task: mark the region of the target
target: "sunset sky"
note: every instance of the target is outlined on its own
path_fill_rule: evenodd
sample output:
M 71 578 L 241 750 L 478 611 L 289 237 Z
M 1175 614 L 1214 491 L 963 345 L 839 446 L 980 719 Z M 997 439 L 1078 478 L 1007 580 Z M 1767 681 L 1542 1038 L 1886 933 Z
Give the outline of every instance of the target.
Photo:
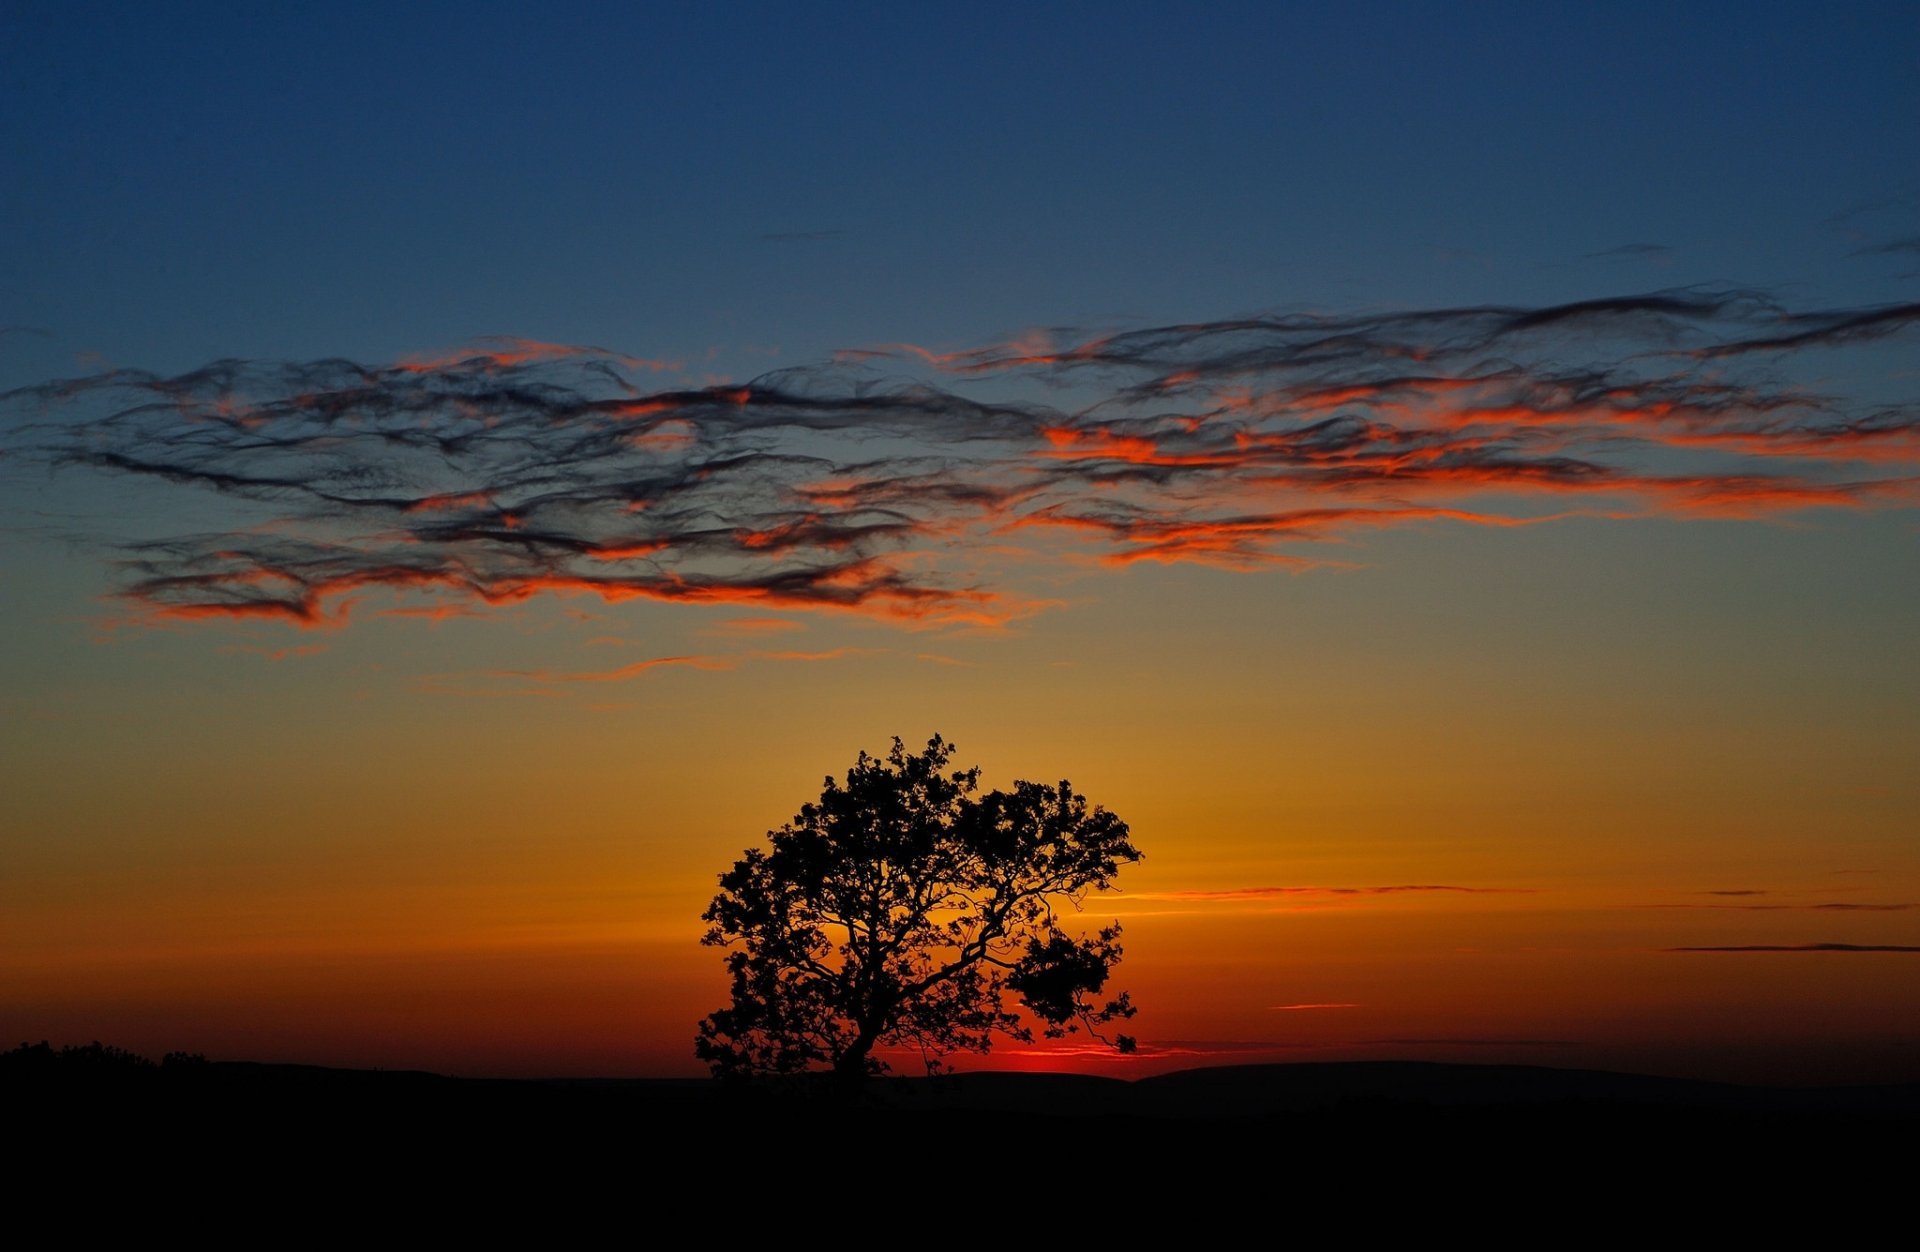
M 1920 1080 L 1920 20 L 1911 4 L 1210 6 L 676 7 L 90 5 L 11 2 L 0 24 L 0 1043 L 105 1041 L 142 1052 L 520 1075 L 694 1075 L 693 1028 L 727 993 L 699 917 L 722 871 L 866 751 L 943 734 L 990 787 L 1062 779 L 1127 820 L 1145 856 L 1085 918 L 1122 923 L 1139 1056 L 1007 1048 L 962 1064 L 1134 1074 L 1223 1061 L 1426 1059 L 1572 1065 L 1770 1081 Z

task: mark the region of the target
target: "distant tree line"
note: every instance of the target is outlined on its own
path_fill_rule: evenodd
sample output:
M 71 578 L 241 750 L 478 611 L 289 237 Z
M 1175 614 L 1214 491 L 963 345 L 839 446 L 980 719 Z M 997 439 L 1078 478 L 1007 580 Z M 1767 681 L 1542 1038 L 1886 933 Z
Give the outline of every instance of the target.
M 97 1040 L 86 1045 L 66 1045 L 56 1050 L 45 1040 L 37 1044 L 21 1043 L 18 1047 L 0 1054 L 0 1080 L 62 1078 L 100 1078 L 191 1071 L 209 1064 L 203 1055 L 178 1051 L 167 1053 L 158 1064 L 144 1056 Z

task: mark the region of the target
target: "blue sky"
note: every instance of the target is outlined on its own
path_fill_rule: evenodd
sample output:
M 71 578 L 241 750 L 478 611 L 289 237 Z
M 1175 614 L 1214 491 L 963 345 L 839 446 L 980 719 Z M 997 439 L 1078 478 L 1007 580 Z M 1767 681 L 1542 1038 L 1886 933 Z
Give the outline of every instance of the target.
M 501 333 L 712 361 L 730 375 L 899 337 L 956 347 L 1037 325 L 1184 320 L 1282 308 L 1566 298 L 1702 282 L 1788 284 L 1815 300 L 1896 299 L 1902 267 L 1847 254 L 1916 231 L 1920 19 L 1905 5 L 1475 6 L 959 6 L 924 14 L 888 8 L 593 6 L 536 11 L 520 6 L 113 6 L 13 4 L 1 64 L 12 101 L 0 123 L 10 187 L 0 207 L 8 323 L 47 329 L 55 342 L 9 349 L 26 373 L 79 351 L 164 370 L 223 356 L 395 355 Z

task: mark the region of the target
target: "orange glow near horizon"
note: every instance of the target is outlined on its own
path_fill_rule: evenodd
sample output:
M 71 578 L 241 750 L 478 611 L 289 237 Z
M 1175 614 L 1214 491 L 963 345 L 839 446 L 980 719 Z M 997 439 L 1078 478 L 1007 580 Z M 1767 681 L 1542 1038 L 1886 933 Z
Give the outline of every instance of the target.
M 693 1029 L 727 994 L 721 954 L 699 943 L 716 877 L 865 752 L 942 732 L 992 785 L 1061 778 L 1128 821 L 1146 858 L 1066 917 L 1069 930 L 1123 925 L 1116 981 L 1140 1007 L 1133 1056 L 1079 1037 L 952 1063 L 1135 1076 L 1193 1065 L 1394 1058 L 1580 1066 L 1772 1081 L 1911 1079 L 1920 1024 L 1920 855 L 1910 838 L 1916 791 L 1914 420 L 1900 408 L 1853 408 L 1770 379 L 1604 358 L 1586 371 L 1512 348 L 1511 312 L 1464 309 L 1423 315 L 1489 345 L 1470 359 L 1394 340 L 1391 316 L 1324 359 L 1314 319 L 1184 325 L 1072 341 L 1051 331 L 952 354 L 895 346 L 854 357 L 917 361 L 936 382 L 791 369 L 647 394 L 632 372 L 668 364 L 527 340 L 380 367 L 237 365 L 178 380 L 104 374 L 86 398 L 117 407 L 44 455 L 127 486 L 127 512 L 181 510 L 114 548 L 122 615 L 99 623 L 93 583 L 23 526 L 18 549 L 0 546 L 23 663 L 10 672 L 9 839 L 0 844 L 0 1031 L 166 1053 L 519 1075 L 697 1074 Z M 1036 378 L 1094 396 L 1078 409 L 1023 387 Z M 958 377 L 998 400 L 943 390 Z
M 35 1035 L 74 1032 L 147 1051 L 502 1074 L 692 1074 L 691 1025 L 725 994 L 718 953 L 697 943 L 715 874 L 875 742 L 872 732 L 820 743 L 820 727 L 894 722 L 936 705 L 966 758 L 989 766 L 988 784 L 1060 774 L 1129 820 L 1148 859 L 1122 873 L 1119 890 L 1085 900 L 1081 924 L 1123 923 L 1126 955 L 1115 976 L 1141 1006 L 1142 1053 L 1126 1059 L 1080 1041 L 952 1059 L 964 1068 L 1062 1069 L 1132 1076 L 1198 1064 L 1409 1057 L 1584 1065 L 1783 1080 L 1812 1074 L 1840 1046 L 1865 1075 L 1898 1070 L 1865 1042 L 1912 1028 L 1912 955 L 1895 951 L 1681 951 L 1838 941 L 1864 946 L 1911 943 L 1920 874 L 1873 825 L 1900 797 L 1853 799 L 1850 852 L 1809 852 L 1786 841 L 1800 817 L 1778 763 L 1795 749 L 1738 729 L 1752 763 L 1697 757 L 1710 776 L 1744 779 L 1752 797 L 1724 816 L 1647 792 L 1625 809 L 1542 818 L 1546 804 L 1590 786 L 1573 757 L 1606 749 L 1622 726 L 1568 724 L 1552 739 L 1493 715 L 1454 716 L 1444 741 L 1425 728 L 1452 706 L 1444 693 L 1379 693 L 1403 718 L 1375 725 L 1367 687 L 1288 668 L 1254 681 L 1295 715 L 1260 733 L 1229 713 L 1210 725 L 1126 728 L 1121 710 L 1202 689 L 1215 646 L 1145 687 L 1079 688 L 1042 645 L 1025 673 L 1033 709 L 1082 693 L 1071 735 L 1013 728 L 980 676 L 1037 643 L 949 640 L 956 667 L 872 654 L 832 637 L 824 647 L 749 655 L 864 665 L 857 684 L 837 665 L 719 666 L 693 654 L 638 661 L 599 676 L 646 676 L 645 702 L 597 714 L 568 674 L 531 675 L 557 692 L 530 710 L 373 691 L 370 706 L 298 676 L 348 645 L 273 670 L 275 690 L 310 723 L 283 742 L 245 748 L 252 770 L 229 776 L 193 764 L 221 723 L 211 713 L 176 728 L 122 788 L 33 801 L 21 818 L 49 830 L 113 827 L 169 775 L 207 798 L 172 804 L 111 875 L 56 873 L 80 844 L 46 843 L 9 876 L 0 1002 Z M 1388 755 L 1423 804 L 1397 802 L 1351 754 L 1363 742 Z M 1656 736 L 1614 771 L 1654 778 L 1677 740 Z M 1632 829 L 1602 858 L 1577 835 Z M 1543 819 L 1572 850 L 1548 856 L 1534 832 Z M 421 726 L 438 728 L 428 757 L 405 750 Z M 375 712 L 349 752 L 339 726 Z M 762 728 L 742 758 L 734 718 Z M 664 739 L 644 733 L 656 718 L 681 729 Z M 1734 1023 L 1745 1041 L 1728 1053 L 1721 1033 Z M 1835 782 L 1867 777 L 1857 755 Z

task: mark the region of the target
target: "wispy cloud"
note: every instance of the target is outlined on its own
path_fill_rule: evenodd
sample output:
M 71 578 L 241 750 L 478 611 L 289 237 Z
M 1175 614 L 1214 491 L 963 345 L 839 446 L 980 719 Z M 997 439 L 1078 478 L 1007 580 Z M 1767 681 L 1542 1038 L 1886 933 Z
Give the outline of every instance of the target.
M 763 240 L 773 242 L 818 242 L 838 237 L 846 233 L 838 229 L 821 229 L 817 230 L 799 230 L 764 233 L 759 237 Z
M 1140 1052 L 1155 1056 L 1192 1056 L 1237 1055 L 1292 1052 L 1322 1046 L 1315 1043 L 1296 1041 L 1170 1039 L 1172 1040 L 1141 1041 L 1138 1046 Z
M 1677 953 L 1920 953 L 1920 945 L 1866 945 L 1842 943 L 1812 943 L 1795 945 L 1740 945 L 1672 947 L 1662 950 Z
M 1347 1009 L 1361 1007 L 1357 1003 L 1347 1002 L 1321 1002 L 1317 1003 L 1301 1003 L 1281 1004 L 1269 1006 L 1269 1011 L 1303 1011 Z
M 620 683 L 639 678 L 659 669 L 676 668 L 717 671 L 734 669 L 744 663 L 756 661 L 787 662 L 828 662 L 874 653 L 874 649 L 842 647 L 825 650 L 760 650 L 735 654 L 696 654 L 664 656 L 640 660 L 609 669 L 569 671 L 547 669 L 535 670 L 496 669 L 483 672 L 479 677 L 515 681 L 545 686 L 587 683 Z
M 1055 328 L 957 352 L 894 344 L 735 383 L 660 387 L 679 364 L 588 347 L 507 338 L 391 363 L 218 361 L 173 377 L 125 369 L 7 392 L 0 462 L 145 481 L 225 508 L 209 530 L 147 518 L 142 537 L 112 534 L 128 600 L 147 617 L 340 627 L 364 612 L 460 614 L 552 596 L 728 605 L 771 613 L 857 613 L 907 627 L 995 627 L 1048 607 L 1009 590 L 996 572 L 1011 554 L 1067 565 L 1186 561 L 1240 569 L 1306 570 L 1341 565 L 1340 546 L 1363 534 L 1417 526 L 1511 527 L 1655 517 L 1773 519 L 1816 508 L 1908 507 L 1920 502 L 1920 402 L 1865 403 L 1783 382 L 1790 358 L 1913 332 L 1920 304 L 1797 311 L 1755 292 L 1680 290 L 1540 306 L 1473 306 L 1346 314 L 1286 314 L 1091 334 Z M 1091 402 L 1060 409 L 1062 383 Z
M 1678 902 L 1642 904 L 1634 907 L 1666 909 L 1740 911 L 1815 911 L 1838 912 L 1892 912 L 1909 911 L 1920 907 L 1913 903 L 1865 903 L 1843 902 L 1807 903 L 1725 903 Z
M 221 653 L 233 655 L 256 655 L 275 662 L 311 657 L 326 652 L 329 646 L 325 644 L 297 645 L 275 648 L 244 644 L 237 644 L 220 648 Z
M 806 624 L 791 619 L 772 617 L 740 617 L 726 619 L 709 630 L 713 634 L 754 636 L 804 630 Z
M 1642 242 L 1635 242 L 1584 254 L 1583 259 L 1630 259 L 1665 263 L 1672 258 L 1673 249 L 1665 245 Z
M 1584 1041 L 1571 1040 L 1510 1038 L 1484 1038 L 1421 1037 L 1417 1038 L 1395 1038 L 1357 1041 L 1364 1046 L 1432 1046 L 1439 1045 L 1465 1047 L 1484 1047 L 1561 1048 L 1582 1046 Z
M 569 683 L 599 683 L 624 682 L 660 668 L 687 667 L 698 669 L 730 669 L 737 663 L 737 658 L 700 655 L 678 655 L 645 659 L 610 669 L 583 671 L 527 670 L 494 670 L 485 672 L 485 677 L 520 680 L 545 685 Z
M 1890 241 L 1856 250 L 1852 255 L 1859 256 L 1892 255 L 1920 256 L 1920 235 Z
M 1298 897 L 1339 897 L 1392 895 L 1408 893 L 1507 894 L 1533 894 L 1532 888 L 1504 888 L 1433 884 L 1375 886 L 1263 886 L 1209 890 L 1190 890 L 1163 892 L 1126 892 L 1124 898 L 1154 900 L 1206 901 L 1227 901 Z

